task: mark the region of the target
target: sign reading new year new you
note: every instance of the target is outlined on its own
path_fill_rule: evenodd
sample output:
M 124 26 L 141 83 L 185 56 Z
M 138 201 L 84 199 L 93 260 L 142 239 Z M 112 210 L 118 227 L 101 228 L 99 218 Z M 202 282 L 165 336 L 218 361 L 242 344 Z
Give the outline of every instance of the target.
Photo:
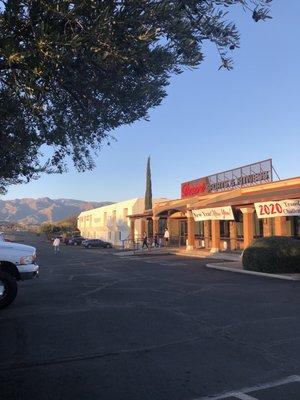
M 226 206 L 222 207 L 219 207 L 202 209 L 192 210 L 192 213 L 195 221 L 216 220 L 234 220 L 234 216 L 233 214 L 232 207 L 230 206 Z

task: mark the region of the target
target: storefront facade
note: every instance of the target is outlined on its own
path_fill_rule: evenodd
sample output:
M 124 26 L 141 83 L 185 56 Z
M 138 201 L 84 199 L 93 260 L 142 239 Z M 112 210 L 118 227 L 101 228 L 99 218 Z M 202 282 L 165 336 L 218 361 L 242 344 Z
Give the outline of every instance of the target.
M 272 160 L 265 160 L 260 162 L 181 184 L 181 198 L 157 203 L 147 215 L 130 215 L 132 228 L 138 219 L 142 219 L 147 226 L 150 222 L 151 228 L 150 237 L 152 233 L 163 234 L 164 228 L 168 227 L 173 243 L 179 246 L 185 246 L 187 250 L 204 249 L 214 252 L 242 250 L 253 242 L 256 238 L 264 236 L 289 236 L 300 237 L 300 177 L 283 180 L 273 181 Z

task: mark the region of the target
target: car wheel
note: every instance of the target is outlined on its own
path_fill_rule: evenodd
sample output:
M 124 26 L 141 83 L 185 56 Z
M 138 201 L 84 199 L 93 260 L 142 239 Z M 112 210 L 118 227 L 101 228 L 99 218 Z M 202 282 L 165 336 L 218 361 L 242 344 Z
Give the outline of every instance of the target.
M 12 303 L 16 297 L 17 293 L 17 283 L 15 278 L 9 274 L 4 272 L 0 272 L 0 309 L 6 307 Z
M 86 246 L 90 249 L 93 247 L 90 245 Z
M 111 246 L 112 245 L 108 244 L 107 243 L 106 248 L 111 248 Z
M 74 246 L 77 246 L 79 244 L 76 242 L 74 242 Z

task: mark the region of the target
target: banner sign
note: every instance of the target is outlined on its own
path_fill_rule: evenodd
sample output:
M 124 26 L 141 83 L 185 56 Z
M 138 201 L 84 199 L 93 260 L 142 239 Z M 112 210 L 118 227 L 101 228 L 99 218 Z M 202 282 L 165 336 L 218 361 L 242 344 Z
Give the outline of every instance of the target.
M 191 181 L 185 182 L 181 184 L 181 198 L 196 196 L 207 193 L 220 192 L 245 187 L 253 186 L 258 184 L 271 182 L 273 181 L 272 170 L 272 160 L 268 159 L 253 164 L 247 165 L 212 175 Z
M 192 212 L 195 221 L 216 220 L 234 220 L 234 216 L 233 214 L 232 207 L 230 206 L 226 206 L 222 207 L 211 208 L 192 210 Z
M 290 200 L 274 201 L 267 202 L 255 203 L 255 208 L 258 218 L 271 218 L 279 216 L 300 216 L 300 199 L 294 199 Z

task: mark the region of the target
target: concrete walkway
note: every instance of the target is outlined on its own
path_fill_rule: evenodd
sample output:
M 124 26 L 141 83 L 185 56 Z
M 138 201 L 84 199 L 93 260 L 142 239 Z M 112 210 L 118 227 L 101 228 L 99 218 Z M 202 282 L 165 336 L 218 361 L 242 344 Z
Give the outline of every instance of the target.
M 173 253 L 170 248 L 149 248 L 149 250 L 147 249 L 132 250 L 128 250 L 120 251 L 113 254 L 116 256 L 120 256 L 118 257 L 127 256 L 143 256 L 160 255 L 173 254 Z

